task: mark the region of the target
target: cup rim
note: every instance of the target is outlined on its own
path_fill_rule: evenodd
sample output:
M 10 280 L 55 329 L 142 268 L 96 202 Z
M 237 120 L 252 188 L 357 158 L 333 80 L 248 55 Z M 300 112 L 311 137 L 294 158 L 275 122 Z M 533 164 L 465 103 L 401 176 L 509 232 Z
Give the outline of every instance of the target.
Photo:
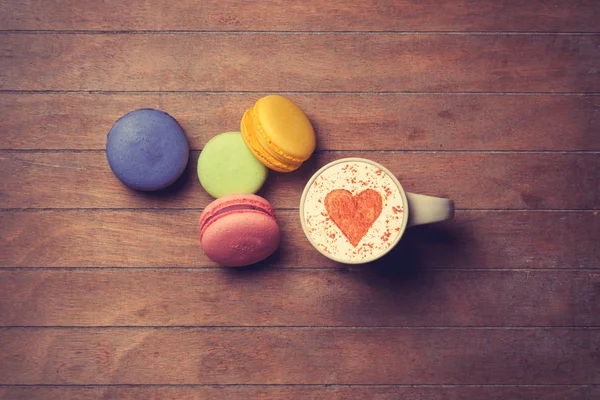
M 325 165 L 315 172 L 306 184 L 301 197 L 299 210 L 300 214 L 301 225 L 305 235 L 313 247 L 323 255 L 334 261 L 345 264 L 365 264 L 376 260 L 388 254 L 398 243 L 403 236 L 408 224 L 409 214 L 408 200 L 404 189 L 393 173 L 388 169 L 382 165 L 374 161 L 368 159 L 356 157 L 349 157 L 335 160 Z M 404 210 L 402 225 L 400 231 L 394 240 L 387 249 L 375 256 L 362 260 L 345 260 L 327 253 L 320 248 L 313 240 L 307 229 L 304 214 L 304 206 L 307 194 L 314 181 L 324 172 L 335 165 L 342 163 L 348 163 L 350 162 L 362 162 L 379 168 L 385 172 L 392 180 L 398 189 L 400 193 L 403 202 Z

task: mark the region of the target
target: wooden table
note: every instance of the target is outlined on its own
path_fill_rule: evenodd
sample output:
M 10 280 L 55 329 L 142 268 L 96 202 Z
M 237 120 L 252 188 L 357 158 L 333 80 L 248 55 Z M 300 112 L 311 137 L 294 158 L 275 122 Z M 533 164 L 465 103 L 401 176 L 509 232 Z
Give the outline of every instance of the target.
M 0 398 L 13 400 L 136 399 L 417 399 L 421 400 L 464 399 L 600 399 L 600 1 L 516 0 L 244 1 L 240 0 L 122 1 L 0 0 Z M 238 129 L 241 115 L 257 98 L 273 92 L 285 94 L 306 110 L 318 134 L 318 151 L 298 172 L 272 175 L 262 194 L 275 205 L 284 236 L 280 251 L 254 269 L 220 269 L 205 257 L 198 244 L 197 219 L 209 199 L 195 177 L 195 162 L 204 144 L 215 134 Z M 301 192 L 310 175 L 326 162 L 346 156 L 368 157 L 389 167 L 409 191 L 453 198 L 458 208 L 455 221 L 411 229 L 391 255 L 369 266 L 352 268 L 331 262 L 312 249 L 302 232 L 297 211 Z M 104 151 L 106 134 L 115 120 L 128 111 L 145 106 L 162 109 L 181 121 L 193 150 L 187 174 L 171 190 L 156 194 L 137 193 L 122 186 L 109 170 Z

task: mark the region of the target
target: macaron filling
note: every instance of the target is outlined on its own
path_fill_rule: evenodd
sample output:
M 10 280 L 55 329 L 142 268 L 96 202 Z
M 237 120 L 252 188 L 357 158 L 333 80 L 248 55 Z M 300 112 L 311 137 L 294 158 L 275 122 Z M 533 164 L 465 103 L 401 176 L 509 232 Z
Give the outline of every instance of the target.
M 257 212 L 266 215 L 270 217 L 274 217 L 273 213 L 263 207 L 256 206 L 247 204 L 235 204 L 233 205 L 225 206 L 203 220 L 200 227 L 201 235 L 207 227 L 214 221 L 227 214 L 238 211 L 242 211 Z

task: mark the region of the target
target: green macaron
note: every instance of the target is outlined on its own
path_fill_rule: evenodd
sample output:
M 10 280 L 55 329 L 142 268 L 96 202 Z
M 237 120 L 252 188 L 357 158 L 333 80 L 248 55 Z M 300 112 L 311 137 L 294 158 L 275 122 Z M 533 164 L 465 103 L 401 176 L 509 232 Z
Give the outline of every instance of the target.
M 212 197 L 219 198 L 231 194 L 252 194 L 257 192 L 262 186 L 267 178 L 268 170 L 260 161 L 255 158 L 245 144 L 240 132 L 226 132 L 213 137 L 204 147 L 199 156 L 197 168 L 198 175 L 201 185 Z

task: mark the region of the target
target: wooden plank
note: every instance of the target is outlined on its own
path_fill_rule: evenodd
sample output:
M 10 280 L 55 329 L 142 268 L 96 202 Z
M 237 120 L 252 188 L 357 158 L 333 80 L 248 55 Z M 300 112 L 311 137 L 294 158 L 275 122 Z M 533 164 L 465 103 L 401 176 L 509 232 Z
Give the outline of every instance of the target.
M 346 157 L 361 157 L 371 159 L 384 165 L 394 173 L 407 191 L 454 199 L 458 208 L 477 209 L 600 209 L 600 186 L 597 178 L 600 174 L 600 157 L 596 154 L 544 153 L 448 153 L 358 152 L 318 152 L 297 171 L 289 174 L 271 173 L 260 193 L 277 208 L 298 208 L 304 186 L 314 172 L 330 161 Z M 120 183 L 109 168 L 104 152 L 90 153 L 53 152 L 49 153 L 0 153 L 0 176 L 4 176 L 0 190 L 0 208 L 202 208 L 213 199 L 201 188 L 196 175 L 198 152 L 192 152 L 186 175 L 168 191 L 160 193 L 140 193 L 129 189 Z
M 523 384 L 600 384 L 600 360 L 597 355 L 600 342 L 600 329 L 439 329 L 301 328 L 243 329 L 237 328 L 215 329 L 140 329 L 122 328 L 90 329 L 8 329 L 0 331 L 0 343 L 4 344 L 0 358 L 0 384 L 289 384 Z
M 504 400 L 558 399 L 565 400 L 595 400 L 600 397 L 600 388 L 596 386 L 555 385 L 551 386 L 519 386 L 515 387 L 481 386 L 477 387 L 443 386 L 434 387 L 428 386 L 316 386 L 261 386 L 257 387 L 223 386 L 207 386 L 185 387 L 159 386 L 112 387 L 108 386 L 70 387 L 22 386 L 0 387 L 0 399 L 5 400 L 99 400 L 112 399 L 145 400 L 151 399 L 156 400 L 168 399 L 187 400 L 237 400 L 258 399 L 281 400 L 295 399 L 316 400 L 362 400 L 366 399 L 389 400 L 405 399 L 418 400 L 456 400 L 471 399 Z
M 0 42 L 0 90 L 95 90 L 118 91 L 140 90 L 179 91 L 271 91 L 392 92 L 397 91 L 460 92 L 600 92 L 600 50 L 600 35 L 537 35 L 369 34 L 223 34 L 205 33 L 175 34 L 37 34 L 3 33 Z
M 0 271 L 0 326 L 391 326 L 600 326 L 600 274 L 587 271 L 420 271 L 408 276 L 397 269 L 395 276 L 375 267 L 346 272 L 334 271 L 278 270 L 239 272 L 229 270 L 177 271 L 136 270 L 80 271 Z
M 320 150 L 392 150 L 396 149 L 415 150 L 600 150 L 600 136 L 597 131 L 600 124 L 600 96 L 518 95 L 485 96 L 479 95 L 422 95 L 400 94 L 377 95 L 323 94 L 287 94 L 307 112 L 317 130 Z M 262 94 L 214 94 L 192 93 L 118 94 L 46 93 L 31 94 L 13 93 L 0 93 L 0 108 L 5 110 L 5 117 L 0 122 L 0 129 L 3 133 L 0 147 L 7 149 L 105 149 L 107 131 L 117 119 L 129 111 L 139 108 L 159 108 L 177 118 L 186 131 L 192 149 L 200 150 L 211 137 L 220 132 L 239 130 L 239 121 L 244 111 L 253 104 Z
M 43 212 L 0 212 L 0 266 L 5 267 L 190 267 L 216 266 L 203 254 L 199 245 L 197 224 L 200 212 L 173 211 L 153 212 Z M 374 264 L 385 270 L 386 266 L 404 265 L 409 269 L 424 270 L 446 268 L 522 268 L 526 269 L 547 268 L 600 268 L 600 248 L 597 244 L 600 233 L 599 214 L 595 212 L 472 212 L 458 211 L 454 221 L 444 224 L 410 228 L 398 246 L 387 256 Z M 279 251 L 261 265 L 283 267 L 315 267 L 336 268 L 342 266 L 329 260 L 312 248 L 301 229 L 297 211 L 280 211 L 277 215 L 284 236 Z
M 272 0 L 255 3 L 238 0 L 180 1 L 168 5 L 158 0 L 121 2 L 115 1 L 91 2 L 77 1 L 66 3 L 59 0 L 42 1 L 38 0 L 13 1 L 3 0 L 0 4 L 0 9 L 6 7 L 6 11 L 0 14 L 0 28 L 18 30 L 207 30 L 233 31 L 252 30 L 315 31 L 468 31 L 494 30 L 521 31 L 579 32 L 597 32 L 600 9 L 594 0 L 582 0 L 573 2 L 532 0 L 526 3 L 515 0 L 499 2 L 489 1 L 455 0 L 441 3 L 434 1 L 402 0 L 366 1 L 349 3 L 342 0 L 315 3 L 310 0 L 295 1 L 293 5 L 281 0 Z

